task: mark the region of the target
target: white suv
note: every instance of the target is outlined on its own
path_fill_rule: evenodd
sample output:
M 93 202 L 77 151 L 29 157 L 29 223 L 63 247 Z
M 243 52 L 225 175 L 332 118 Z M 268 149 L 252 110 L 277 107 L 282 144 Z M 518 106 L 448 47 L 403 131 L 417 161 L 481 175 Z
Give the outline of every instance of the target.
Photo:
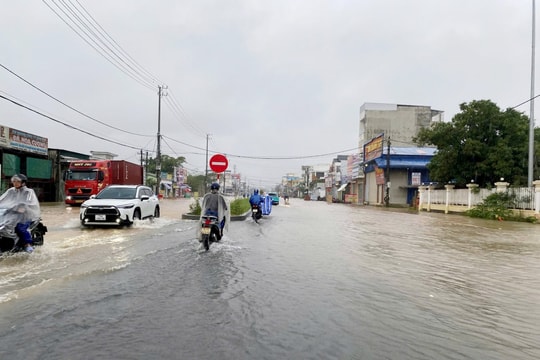
M 91 198 L 82 203 L 80 209 L 80 221 L 83 226 L 108 225 L 131 225 L 135 219 L 156 218 L 160 216 L 160 206 L 158 197 L 153 192 L 151 188 L 141 185 L 110 185 Z

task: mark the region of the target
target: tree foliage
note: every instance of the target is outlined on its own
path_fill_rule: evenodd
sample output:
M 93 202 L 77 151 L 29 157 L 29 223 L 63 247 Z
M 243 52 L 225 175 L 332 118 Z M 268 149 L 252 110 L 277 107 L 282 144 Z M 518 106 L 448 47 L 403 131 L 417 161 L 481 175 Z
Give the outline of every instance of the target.
M 200 195 L 201 194 L 204 194 L 205 190 L 205 175 L 188 175 L 187 182 L 187 184 L 191 187 L 193 191 L 198 191 Z
M 490 185 L 502 178 L 514 185 L 523 185 L 527 184 L 529 118 L 523 114 L 512 109 L 501 111 L 497 105 L 489 100 L 479 100 L 459 105 L 461 112 L 455 115 L 451 122 L 436 122 L 429 128 L 423 128 L 413 140 L 420 146 L 430 144 L 437 147 L 437 152 L 428 166 L 432 180 L 443 183 L 454 183 L 461 187 L 472 180 L 481 186 Z
M 166 155 L 161 155 L 161 171 L 165 173 L 173 173 L 175 167 L 182 165 L 185 161 L 185 157 L 181 156 L 176 158 Z M 156 173 L 156 158 L 149 158 L 147 166 L 147 172 L 152 174 Z

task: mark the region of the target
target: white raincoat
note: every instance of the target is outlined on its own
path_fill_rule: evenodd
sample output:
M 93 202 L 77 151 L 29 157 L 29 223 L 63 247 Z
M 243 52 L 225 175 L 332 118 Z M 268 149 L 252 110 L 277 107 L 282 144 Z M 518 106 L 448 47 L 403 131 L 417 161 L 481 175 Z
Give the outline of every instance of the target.
M 218 193 L 214 194 L 212 193 L 208 193 L 202 198 L 201 209 L 201 213 L 200 222 L 202 222 L 202 216 L 206 215 L 208 208 L 214 213 L 217 202 L 217 216 L 220 223 L 224 218 L 225 220 L 224 230 L 228 231 L 228 227 L 230 222 L 230 213 L 229 204 L 225 197 Z M 200 230 L 201 229 L 197 228 L 197 236 L 200 240 Z M 210 206 L 215 207 L 211 210 Z
M 33 189 L 31 189 L 23 185 L 18 189 L 14 187 L 9 188 L 0 198 L 0 208 L 2 211 L 2 215 L 0 218 L 0 223 L 8 227 L 12 227 L 14 228 L 17 223 L 25 223 L 31 221 L 38 220 L 40 217 L 40 208 L 38 199 Z

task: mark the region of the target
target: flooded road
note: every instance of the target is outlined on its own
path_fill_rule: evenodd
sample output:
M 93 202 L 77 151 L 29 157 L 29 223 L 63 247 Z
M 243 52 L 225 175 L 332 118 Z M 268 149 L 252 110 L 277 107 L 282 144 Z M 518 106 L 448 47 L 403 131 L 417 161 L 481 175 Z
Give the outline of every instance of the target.
M 59 204 L 42 207 L 44 222 L 49 227 L 44 246 L 31 255 L 19 254 L 0 260 L 0 358 L 41 359 L 464 359 L 540 359 L 540 226 L 523 223 L 487 221 L 434 213 L 410 213 L 291 199 L 291 206 L 274 206 L 271 214 L 256 224 L 250 219 L 232 223 L 223 240 L 206 253 L 198 250 L 194 221 L 180 220 L 180 213 L 187 211 L 187 204 L 164 203 L 161 218 L 152 223 L 144 221 L 123 229 L 82 229 L 78 222 L 78 211 Z

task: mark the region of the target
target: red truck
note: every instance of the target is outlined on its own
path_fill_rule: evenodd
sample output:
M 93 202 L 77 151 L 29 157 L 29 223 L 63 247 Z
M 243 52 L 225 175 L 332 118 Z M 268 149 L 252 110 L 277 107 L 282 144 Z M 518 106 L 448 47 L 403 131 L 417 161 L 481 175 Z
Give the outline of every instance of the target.
M 64 173 L 65 189 L 65 203 L 69 205 L 79 205 L 83 202 L 109 185 L 114 184 L 132 185 L 143 184 L 143 167 L 139 165 L 122 160 L 83 160 L 70 162 L 68 170 Z

